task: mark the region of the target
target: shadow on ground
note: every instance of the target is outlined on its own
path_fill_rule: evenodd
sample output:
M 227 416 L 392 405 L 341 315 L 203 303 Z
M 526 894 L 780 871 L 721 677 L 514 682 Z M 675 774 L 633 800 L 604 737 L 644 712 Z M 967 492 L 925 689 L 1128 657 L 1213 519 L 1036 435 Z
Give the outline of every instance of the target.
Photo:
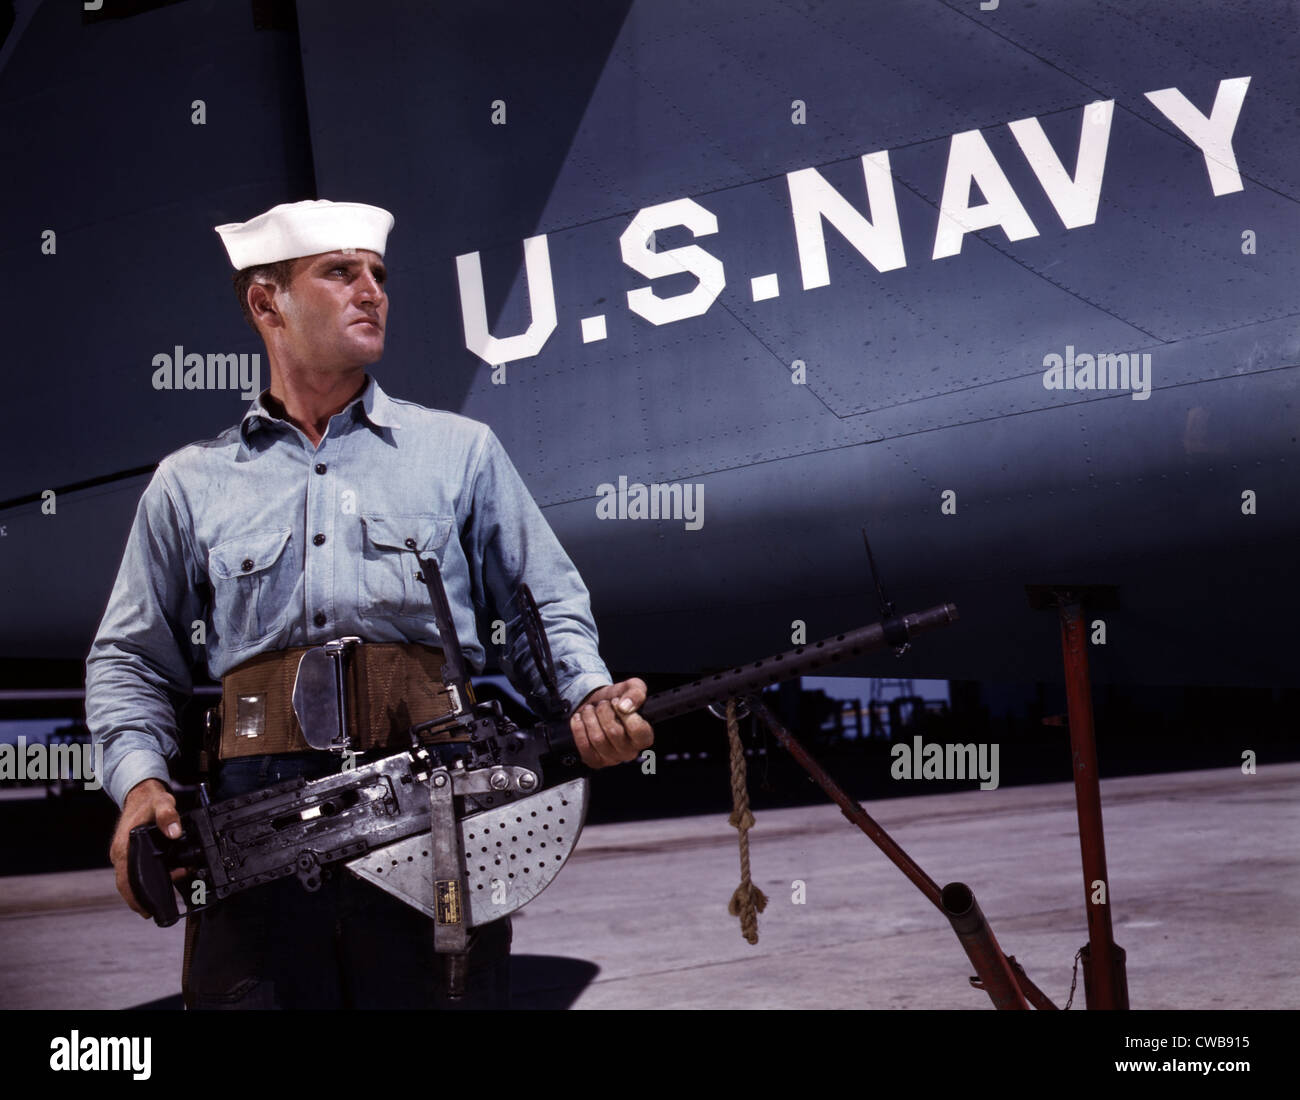
M 534 1010 L 564 1010 L 570 1008 L 582 992 L 597 977 L 600 967 L 586 960 L 550 955 L 513 955 L 511 961 L 512 985 L 512 1008 Z M 182 994 L 177 994 L 132 1006 L 129 1011 L 160 1011 L 183 1010 Z

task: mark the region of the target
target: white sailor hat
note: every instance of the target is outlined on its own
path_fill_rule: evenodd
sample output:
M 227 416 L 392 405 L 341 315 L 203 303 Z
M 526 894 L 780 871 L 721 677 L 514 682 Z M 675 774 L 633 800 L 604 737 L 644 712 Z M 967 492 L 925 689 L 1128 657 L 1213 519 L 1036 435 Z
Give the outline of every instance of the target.
M 381 208 L 359 203 L 307 200 L 294 203 L 280 204 L 244 223 L 228 223 L 215 227 L 236 270 L 348 248 L 371 250 L 383 256 L 387 236 L 396 221 L 391 213 Z

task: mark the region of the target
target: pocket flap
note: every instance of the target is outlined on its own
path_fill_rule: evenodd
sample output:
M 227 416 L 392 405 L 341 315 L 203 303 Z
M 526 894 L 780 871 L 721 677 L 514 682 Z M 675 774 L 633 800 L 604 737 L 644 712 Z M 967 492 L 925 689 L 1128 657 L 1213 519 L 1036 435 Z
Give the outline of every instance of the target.
M 255 534 L 244 535 L 224 542 L 209 551 L 209 574 L 222 580 L 258 573 L 275 563 L 282 554 L 292 531 L 286 528 Z
M 384 549 L 429 552 L 438 553 L 446 543 L 453 525 L 453 517 L 430 514 L 397 515 L 368 513 L 361 516 L 367 540 L 373 545 Z

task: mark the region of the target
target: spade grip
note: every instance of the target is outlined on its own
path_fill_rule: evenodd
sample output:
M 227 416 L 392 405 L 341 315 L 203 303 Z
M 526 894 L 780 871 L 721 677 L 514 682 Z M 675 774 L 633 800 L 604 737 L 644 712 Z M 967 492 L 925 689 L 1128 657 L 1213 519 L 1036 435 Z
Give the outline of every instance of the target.
M 156 825 L 141 825 L 132 829 L 130 834 L 127 866 L 129 883 L 134 896 L 162 928 L 177 923 L 179 916 L 170 870 L 167 863 L 167 854 L 173 846 Z

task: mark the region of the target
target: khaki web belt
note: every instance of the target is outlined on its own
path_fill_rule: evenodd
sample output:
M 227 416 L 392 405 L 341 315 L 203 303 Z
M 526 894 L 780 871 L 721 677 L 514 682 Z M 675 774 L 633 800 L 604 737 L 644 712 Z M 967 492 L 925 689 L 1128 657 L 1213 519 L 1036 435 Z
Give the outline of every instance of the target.
M 410 747 L 409 727 L 451 713 L 453 700 L 442 683 L 442 651 L 413 643 L 365 643 L 355 646 L 349 664 L 353 703 L 352 728 L 357 731 L 357 751 L 386 748 L 396 751 Z M 205 752 L 208 757 L 223 760 L 253 755 L 315 751 L 304 739 L 291 702 L 299 661 L 311 647 L 296 647 L 256 656 L 222 677 L 222 703 L 208 712 Z M 429 741 L 464 739 L 445 735 L 424 738 Z

